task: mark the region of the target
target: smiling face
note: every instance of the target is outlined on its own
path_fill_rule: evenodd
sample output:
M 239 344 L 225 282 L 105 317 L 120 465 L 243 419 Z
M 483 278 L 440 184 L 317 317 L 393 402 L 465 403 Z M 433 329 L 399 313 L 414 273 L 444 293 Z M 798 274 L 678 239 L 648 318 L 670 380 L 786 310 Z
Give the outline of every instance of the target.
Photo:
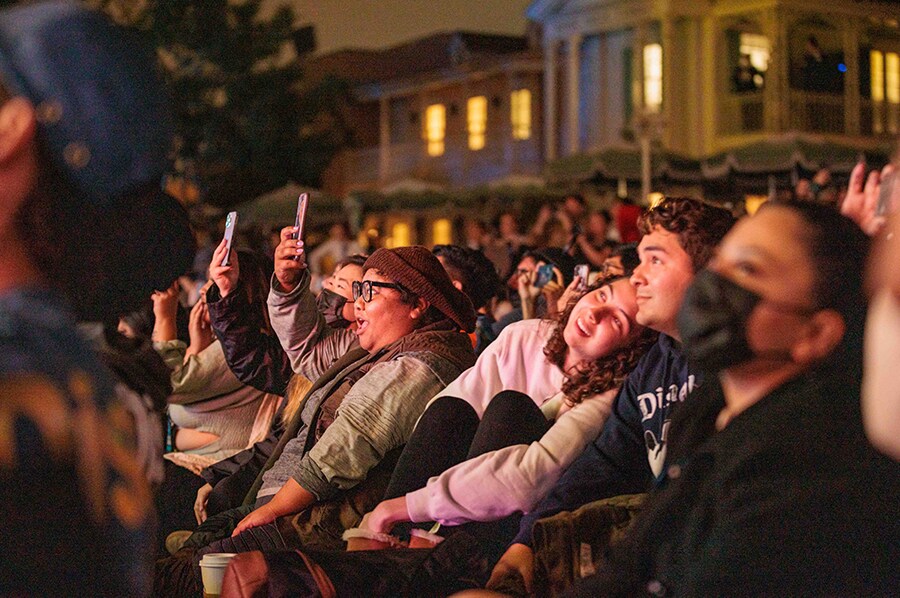
M 566 370 L 580 363 L 590 363 L 620 347 L 643 328 L 635 322 L 635 316 L 638 310 L 636 299 L 635 290 L 626 279 L 621 279 L 585 294 L 574 306 L 563 331 L 563 337 L 568 347 L 565 363 Z
M 695 274 L 690 257 L 679 243 L 678 236 L 656 225 L 640 242 L 638 249 L 640 264 L 634 271 L 630 280 L 636 289 L 638 310 L 636 318 L 639 324 L 679 339 L 676 319 L 684 294 Z
M 367 303 L 361 296 L 353 303 L 357 327 L 356 333 L 361 347 L 371 353 L 391 344 L 414 330 L 422 309 L 403 303 L 400 299 L 400 292 L 395 289 L 375 286 L 372 290 L 372 300 Z M 361 279 L 389 283 L 395 282 L 373 269 L 369 269 Z

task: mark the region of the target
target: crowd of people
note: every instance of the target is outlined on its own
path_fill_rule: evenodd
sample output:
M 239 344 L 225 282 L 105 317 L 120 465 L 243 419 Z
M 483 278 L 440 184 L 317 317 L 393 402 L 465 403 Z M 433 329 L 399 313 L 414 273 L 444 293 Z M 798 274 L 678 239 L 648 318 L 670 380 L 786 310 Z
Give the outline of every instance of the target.
M 754 215 L 736 219 L 731 211 L 690 197 L 665 197 L 650 209 L 624 201 L 612 215 L 594 210 L 576 193 L 541 209 L 529 233 L 521 233 L 514 211 L 497 215 L 495 232 L 473 219 L 458 245 L 377 248 L 365 256 L 339 225 L 331 244 L 311 250 L 294 225 L 282 228 L 271 254 L 222 242 L 198 253 L 183 209 L 157 189 L 171 139 L 163 90 L 134 38 L 76 3 L 53 1 L 0 12 L 0 373 L 0 505 L 0 595 L 199 596 L 204 590 L 201 565 L 210 556 L 229 555 L 221 595 L 651 595 L 897 595 L 900 591 L 900 397 L 891 373 L 900 356 L 900 278 L 897 273 L 900 198 L 891 166 L 869 173 L 858 164 L 839 204 L 802 198 L 767 203 Z

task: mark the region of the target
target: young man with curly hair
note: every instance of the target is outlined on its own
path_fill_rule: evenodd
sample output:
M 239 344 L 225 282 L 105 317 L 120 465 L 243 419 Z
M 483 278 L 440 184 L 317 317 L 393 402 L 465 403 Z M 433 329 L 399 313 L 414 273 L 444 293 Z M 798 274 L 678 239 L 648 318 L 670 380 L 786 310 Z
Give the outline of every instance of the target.
M 666 449 L 666 438 L 672 412 L 702 380 L 699 373 L 691 370 L 681 349 L 676 317 L 685 292 L 696 274 L 712 256 L 716 246 L 735 221 L 728 211 L 686 198 L 668 198 L 640 217 L 639 226 L 643 235 L 638 248 L 641 261 L 630 279 L 637 292 L 637 322 L 660 333 L 658 342 L 639 362 L 627 379 L 613 405 L 612 412 L 601 434 L 563 475 L 551 493 L 531 512 L 522 519 L 518 535 L 495 569 L 489 587 L 511 572 L 518 572 L 530 587 L 533 564 L 531 529 L 536 520 L 564 510 L 570 510 L 592 501 L 619 495 L 645 492 L 662 472 Z

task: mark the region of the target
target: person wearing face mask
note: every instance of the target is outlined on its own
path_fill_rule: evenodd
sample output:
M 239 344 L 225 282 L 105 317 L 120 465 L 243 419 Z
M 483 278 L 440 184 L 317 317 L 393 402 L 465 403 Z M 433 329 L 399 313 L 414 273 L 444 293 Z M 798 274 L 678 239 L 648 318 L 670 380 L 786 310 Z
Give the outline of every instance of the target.
M 316 302 L 317 310 L 324 316 L 326 324 L 333 328 L 341 328 L 355 330 L 356 324 L 353 306 L 352 283 L 362 279 L 363 271 L 362 269 L 366 259 L 363 255 L 355 254 L 338 262 L 331 276 L 324 281 L 322 290 L 317 297 Z
M 678 320 L 685 353 L 708 373 L 707 382 L 675 415 L 671 428 L 666 474 L 624 540 L 612 549 L 608 566 L 577 586 L 573 596 L 630 595 L 644 591 L 653 595 L 897 595 L 897 564 L 900 560 L 900 467 L 868 446 L 863 430 L 859 401 L 865 308 L 862 280 L 868 241 L 856 225 L 829 207 L 800 203 L 767 206 L 739 223 L 723 241 L 716 258 L 688 290 Z
M 329 328 L 314 307 L 302 241 L 292 238 L 296 228 L 286 227 L 276 254 L 276 267 L 268 302 L 272 324 L 296 372 L 314 381 L 300 409 L 285 430 L 264 471 L 249 492 L 246 506 L 209 517 L 175 556 L 158 563 L 155 590 L 161 595 L 183 595 L 199 586 L 199 557 L 208 552 L 235 552 L 303 546 L 340 547 L 343 530 L 354 525 L 382 496 L 399 449 L 406 441 L 429 399 L 474 363 L 474 352 L 466 332 L 474 330 L 475 314 L 470 300 L 453 285 L 440 263 L 424 246 L 380 249 L 366 260 L 363 280 L 352 283 L 357 331 Z
M 202 523 L 208 516 L 239 506 L 276 446 L 287 422 L 295 412 L 310 386 L 311 382 L 293 372 L 289 358 L 269 325 L 268 314 L 258 293 L 252 298 L 245 292 L 239 292 L 246 287 L 240 277 L 240 252 L 232 252 L 229 266 L 222 266 L 225 244 L 221 243 L 214 253 L 210 269 L 210 278 L 214 284 L 206 291 L 206 303 L 212 329 L 220 340 L 229 366 L 240 381 L 261 391 L 286 397 L 283 414 L 274 422 L 268 435 L 247 449 L 203 469 L 200 473 L 207 483 L 198 488 L 193 508 L 197 524 Z M 352 299 L 352 282 L 361 278 L 364 257 L 355 254 L 339 262 L 316 301 L 316 308 L 330 328 L 351 329 L 355 327 Z

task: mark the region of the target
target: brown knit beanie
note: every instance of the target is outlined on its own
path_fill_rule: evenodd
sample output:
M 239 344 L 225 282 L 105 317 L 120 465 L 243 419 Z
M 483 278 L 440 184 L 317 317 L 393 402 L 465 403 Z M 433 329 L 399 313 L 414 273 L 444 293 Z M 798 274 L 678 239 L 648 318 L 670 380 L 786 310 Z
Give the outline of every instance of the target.
M 455 287 L 437 258 L 427 248 L 420 246 L 411 246 L 392 249 L 377 249 L 365 262 L 364 271 L 374 268 L 384 276 L 395 281 L 410 291 L 428 302 L 467 332 L 472 332 L 475 328 L 476 316 L 470 299 Z

